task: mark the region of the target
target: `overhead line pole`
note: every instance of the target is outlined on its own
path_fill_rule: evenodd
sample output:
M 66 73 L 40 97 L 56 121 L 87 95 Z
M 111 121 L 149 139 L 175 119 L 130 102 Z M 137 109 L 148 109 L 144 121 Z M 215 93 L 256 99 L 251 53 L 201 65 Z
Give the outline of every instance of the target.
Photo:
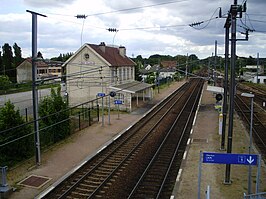
M 237 11 L 238 7 L 237 4 L 237 0 L 235 0 L 233 5 L 231 5 L 230 14 L 231 12 L 231 61 L 230 80 L 230 91 L 229 118 L 228 134 L 227 149 L 227 153 L 232 153 L 232 147 L 233 127 L 234 108 L 235 88 L 235 74 L 236 54 L 236 23 Z M 230 176 L 231 166 L 230 164 L 226 164 L 225 180 L 224 184 L 231 184 Z
M 217 40 L 215 40 L 215 50 L 214 65 L 214 86 L 216 86 L 217 82 L 217 70 L 216 72 L 217 68 Z
M 228 106 L 227 102 L 228 88 L 228 77 L 229 59 L 229 29 L 231 25 L 230 16 L 231 18 L 230 14 L 227 19 L 224 27 L 225 29 L 225 65 L 225 70 L 224 85 L 223 83 L 224 89 L 223 106 L 223 117 L 222 128 L 221 145 L 221 150 L 225 150 L 225 136 L 226 126 L 227 116 Z
M 36 84 L 37 69 L 36 65 L 37 53 L 37 16 L 47 17 L 46 15 L 42 15 L 42 14 L 27 10 L 25 11 L 28 12 L 32 14 L 32 88 L 33 108 L 34 125 L 35 139 L 35 146 L 36 160 L 36 164 L 39 165 L 41 164 L 40 143 L 39 129 L 38 114 L 38 96 Z

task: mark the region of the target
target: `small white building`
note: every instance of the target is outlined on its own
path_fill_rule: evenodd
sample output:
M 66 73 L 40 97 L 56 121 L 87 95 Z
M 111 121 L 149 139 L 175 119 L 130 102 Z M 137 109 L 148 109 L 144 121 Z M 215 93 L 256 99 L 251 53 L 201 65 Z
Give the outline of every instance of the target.
M 244 67 L 243 68 L 243 74 L 242 79 L 244 79 L 246 81 L 257 83 L 257 76 L 259 76 L 263 77 L 264 71 L 264 66 L 260 65 L 256 66 L 258 65 L 248 65 Z M 261 83 L 264 83 L 263 78 L 258 77 L 259 81 L 261 80 L 259 79 L 262 79 Z
M 259 77 L 256 76 L 252 78 L 251 82 L 255 83 L 266 84 L 266 76 L 257 76 Z

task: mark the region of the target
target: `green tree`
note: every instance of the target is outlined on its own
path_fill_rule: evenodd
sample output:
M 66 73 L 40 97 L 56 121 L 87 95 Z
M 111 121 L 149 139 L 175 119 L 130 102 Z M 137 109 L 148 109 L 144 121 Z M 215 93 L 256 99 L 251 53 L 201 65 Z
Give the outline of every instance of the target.
M 150 84 L 155 84 L 156 82 L 155 83 L 156 77 L 156 73 L 155 75 L 152 71 L 151 73 L 149 73 L 147 77 L 146 82 Z
M 4 74 L 3 71 L 4 70 L 3 67 L 2 54 L 1 50 L 0 52 L 0 75 Z
M 15 68 L 23 61 L 21 48 L 16 44 L 18 43 L 14 43 L 13 48 L 15 57 L 14 55 L 14 64 Z
M 33 155 L 34 149 L 34 140 L 32 135 L 30 135 L 32 127 L 28 125 L 22 125 L 25 123 L 22 116 L 20 116 L 19 110 L 15 110 L 15 106 L 9 101 L 5 102 L 5 106 L 0 108 L 0 132 L 5 131 L 4 133 L 0 133 L 0 145 L 5 145 L 0 147 L 0 158 L 1 166 L 6 165 L 10 165 L 27 158 Z M 17 127 L 18 126 L 22 126 L 14 129 L 13 127 Z
M 52 57 L 51 60 L 55 61 L 59 61 L 64 62 L 68 60 L 74 53 L 69 53 L 63 54 L 59 53 L 61 54 L 57 57 Z
M 43 56 L 41 52 L 39 51 L 38 50 L 37 56 L 38 58 L 42 58 L 43 60 Z
M 7 90 L 9 86 L 10 86 L 12 82 L 10 81 L 8 76 L 4 75 L 0 75 L 0 90 Z
M 39 116 L 42 118 L 40 122 L 40 126 L 42 146 L 49 145 L 50 145 L 63 139 L 70 135 L 70 128 L 69 113 L 68 111 L 64 111 L 62 110 L 66 110 L 68 106 L 63 99 L 61 95 L 61 90 L 59 86 L 56 92 L 54 89 L 51 89 L 51 96 L 48 96 L 43 99 L 39 104 Z M 45 129 L 46 130 L 41 130 L 41 129 Z
M 135 80 L 137 81 L 141 81 L 142 79 L 140 72 L 140 69 L 142 65 L 140 61 L 139 60 L 135 66 Z
M 14 81 L 16 77 L 15 69 L 13 63 L 13 56 L 12 47 L 7 43 L 5 43 L 3 47 L 2 45 L 3 55 L 2 57 L 3 61 L 3 73 L 4 75 L 8 75 L 11 81 L 13 80 Z

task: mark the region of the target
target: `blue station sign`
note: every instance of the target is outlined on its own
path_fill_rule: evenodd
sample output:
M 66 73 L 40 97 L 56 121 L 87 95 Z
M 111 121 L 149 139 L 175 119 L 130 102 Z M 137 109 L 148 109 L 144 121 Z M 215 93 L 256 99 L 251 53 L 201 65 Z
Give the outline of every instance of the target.
M 105 95 L 105 93 L 98 93 L 97 96 L 100 97 L 104 97 Z
M 115 100 L 114 103 L 120 105 L 118 104 L 122 104 L 122 100 Z
M 224 164 L 231 164 L 248 165 L 257 165 L 258 155 L 250 154 L 239 154 L 223 153 L 207 152 L 203 152 L 203 158 L 202 162 L 205 163 Z

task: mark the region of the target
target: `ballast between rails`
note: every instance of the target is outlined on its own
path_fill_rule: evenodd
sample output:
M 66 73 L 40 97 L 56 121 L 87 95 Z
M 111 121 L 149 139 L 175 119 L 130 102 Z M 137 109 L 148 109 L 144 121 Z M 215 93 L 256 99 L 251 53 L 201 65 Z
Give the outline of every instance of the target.
M 127 172 L 126 165 L 136 164 L 136 158 L 138 153 L 145 155 L 147 150 L 154 150 L 152 144 L 150 144 L 148 149 L 145 148 L 144 142 L 148 143 L 152 143 L 152 138 L 154 135 L 149 133 L 161 130 L 158 121 L 162 118 L 166 117 L 165 124 L 171 117 L 180 111 L 172 112 L 177 108 L 173 108 L 173 101 L 181 98 L 184 94 L 190 85 L 187 82 L 179 91 L 171 95 L 161 103 L 155 107 L 143 118 L 137 122 L 129 129 L 123 133 L 119 134 L 119 137 L 110 142 L 108 146 L 107 146 L 88 161 L 74 173 L 65 179 L 66 180 L 59 184 L 48 193 L 41 196 L 45 198 L 64 198 L 68 196 L 77 198 L 84 197 L 88 198 L 95 196 L 95 197 L 108 192 L 107 188 L 118 182 L 122 175 Z M 170 114 L 167 116 L 163 111 L 163 109 L 167 109 Z M 92 189 L 90 188 L 97 185 L 98 189 Z M 163 136 L 166 134 L 162 132 L 158 135 Z M 95 170 L 94 174 L 87 174 Z M 74 174 L 80 176 L 82 177 L 75 177 Z M 109 193 L 113 192 L 111 187 Z M 133 136 L 135 140 L 130 140 Z M 141 148 L 136 148 L 139 144 Z M 148 160 L 151 155 L 147 155 Z M 149 129 L 140 129 L 144 127 Z M 127 140 L 127 144 L 123 143 Z M 129 154 L 133 154 L 133 156 L 129 156 Z M 114 160 L 110 158 L 114 156 Z M 88 191 L 89 188 L 93 191 Z M 145 153 L 141 152 L 143 149 Z M 102 182 L 95 182 L 100 180 Z M 166 127 L 169 128 L 170 124 Z M 140 175 L 137 172 L 136 175 Z M 89 182 L 91 178 L 93 180 Z M 80 183 L 75 183 L 79 181 Z

